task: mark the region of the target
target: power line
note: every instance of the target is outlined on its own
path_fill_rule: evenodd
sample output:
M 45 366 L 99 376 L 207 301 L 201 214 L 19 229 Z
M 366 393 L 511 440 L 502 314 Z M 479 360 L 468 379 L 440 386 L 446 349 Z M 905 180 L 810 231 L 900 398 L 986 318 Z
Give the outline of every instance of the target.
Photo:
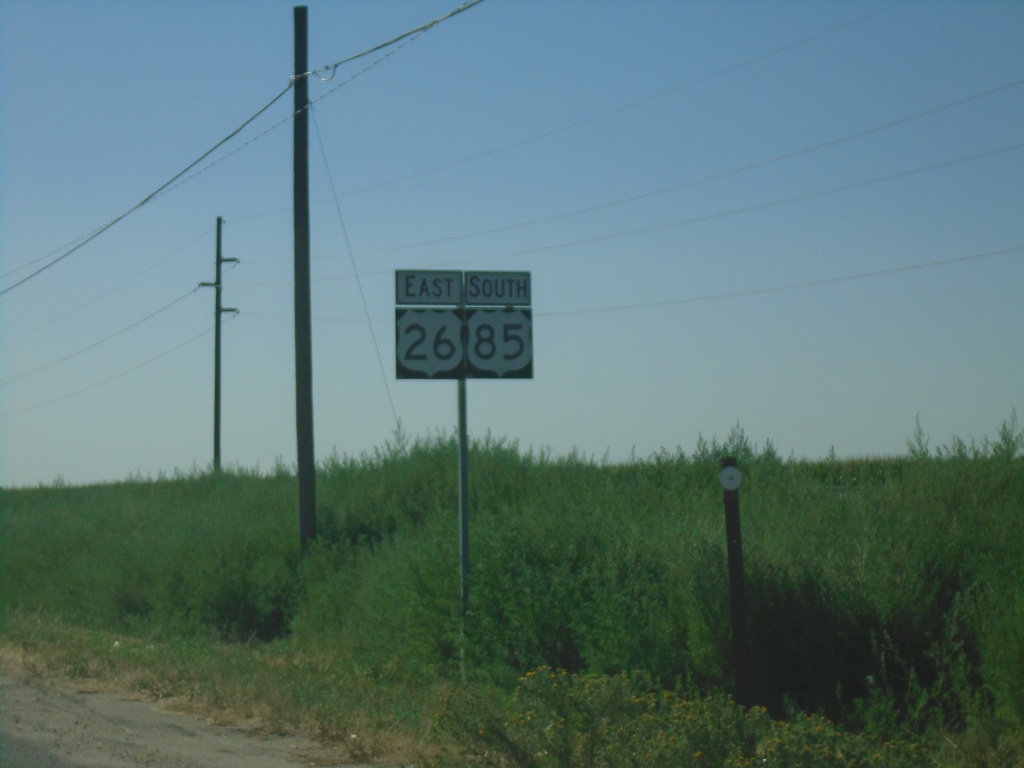
M 197 291 L 197 287 L 173 300 L 159 309 L 121 329 L 87 346 L 58 359 L 3 379 L 0 385 L 6 385 L 33 375 L 56 366 L 94 349 L 111 340 L 135 328 L 179 303 Z
M 320 77 L 321 81 L 327 82 L 333 79 L 338 67 L 384 49 L 399 41 L 406 40 L 402 45 L 377 59 L 315 99 L 310 100 L 301 110 L 294 112 L 266 129 L 243 144 L 170 187 L 163 190 L 161 194 L 169 192 L 214 167 L 290 121 L 300 112 L 311 107 L 344 86 L 349 84 L 357 78 L 396 53 L 421 34 L 434 26 L 483 1 L 475 0 L 429 23 L 401 35 L 389 41 L 348 57 L 341 61 L 304 74 L 291 77 L 290 81 L 292 85 L 300 78 L 316 75 L 329 69 L 333 71 L 329 78 Z
M 176 182 L 196 166 L 237 135 L 285 95 L 293 86 L 298 77 L 305 77 L 330 69 L 333 73 L 342 65 L 388 47 L 401 40 L 426 31 L 446 20 L 478 4 L 484 0 L 471 0 L 452 11 L 424 25 L 355 55 L 315 71 L 290 78 L 288 86 L 234 130 L 170 179 L 129 209 L 106 224 L 74 241 L 71 247 L 65 246 L 62 253 L 25 277 L 0 290 L 1 296 L 24 284 L 69 256 L 163 193 L 178 186 Z M 284 121 L 273 126 L 241 147 L 180 182 L 185 182 L 220 162 L 290 119 L 292 115 Z M 36 259 L 6 274 L 6 276 L 26 267 L 41 259 Z
M 585 245 L 689 225 L 804 201 L 827 195 L 843 192 L 981 159 L 1024 148 L 1024 142 L 1003 147 L 869 179 L 780 199 L 757 203 L 750 205 L 650 226 L 621 231 L 592 237 L 537 246 L 492 255 L 433 263 L 425 266 L 441 267 L 495 260 L 504 258 Z M 348 279 L 350 275 L 318 277 L 317 281 Z M 272 280 L 261 283 L 243 283 L 238 287 L 275 284 Z M 387 274 L 383 271 L 360 273 L 364 276 Z
M 860 273 L 824 278 L 817 280 L 751 289 L 744 291 L 702 295 L 642 303 L 596 307 L 575 310 L 553 311 L 534 311 L 534 317 L 552 317 L 645 309 L 664 306 L 732 299 L 800 289 L 817 287 L 844 282 L 928 269 L 1024 251 L 1024 244 L 1012 247 L 955 257 Z M 356 318 L 341 318 L 313 317 L 317 322 L 362 322 Z M 250 317 L 280 320 L 289 319 L 286 315 L 246 313 Z M 385 274 L 385 272 L 361 273 L 364 277 L 373 274 Z
M 799 289 L 810 288 L 845 282 L 932 268 L 1024 251 L 1024 245 L 1019 245 L 1014 247 L 940 260 L 925 262 L 909 265 L 797 283 L 718 294 L 710 294 L 669 300 L 561 311 L 534 312 L 534 316 L 561 316 L 644 309 L 663 306 L 740 298 Z
M 131 208 L 101 227 L 86 236 L 79 242 L 54 259 L 48 262 L 25 277 L 0 291 L 1 296 L 24 284 L 69 256 L 127 217 L 147 204 L 210 155 L 241 132 L 246 127 L 265 112 L 291 89 L 292 85 L 290 84 L 263 107 L 203 154 Z
M 348 57 L 333 64 L 326 65 L 317 70 L 310 71 L 294 77 L 293 81 L 301 77 L 308 77 L 314 75 L 320 76 L 321 80 L 328 81 L 333 78 L 338 68 L 343 65 L 389 47 L 407 38 L 421 34 L 443 22 L 483 2 L 483 0 L 470 0 L 457 8 L 421 26 L 397 36 L 362 52 Z M 329 70 L 333 73 L 326 79 L 319 74 Z
M 457 166 L 496 154 L 565 132 L 673 94 L 722 77 L 744 68 L 774 57 L 788 51 L 886 13 L 907 2 L 907 0 L 900 0 L 890 6 L 874 11 L 763 53 L 759 54 L 664 90 L 553 129 L 548 130 L 505 145 L 441 165 L 353 190 L 345 194 L 362 193 Z
M 1024 144 L 1017 144 L 977 154 L 819 191 L 781 200 L 771 201 L 725 212 L 721 212 L 656 226 L 611 234 L 589 239 L 538 247 L 516 252 L 515 255 L 578 245 L 668 228 L 805 200 L 819 196 L 848 190 L 1015 150 L 1022 148 Z M 749 291 L 688 298 L 658 302 L 564 312 L 538 313 L 538 315 L 559 315 L 644 308 L 648 307 L 746 296 L 809 287 L 939 266 L 1018 251 L 1024 247 L 1018 247 L 908 266 L 768 288 L 754 289 Z M 197 287 L 155 311 L 109 336 L 55 361 L 5 379 L 4 385 L 55 366 L 94 348 L 136 327 L 182 301 L 197 290 Z M 378 273 L 358 273 L 350 247 L 349 252 L 352 258 L 353 274 L 359 285 L 367 320 L 373 333 L 360 277 Z M 486 257 L 469 261 L 500 258 L 514 254 L 506 253 L 499 256 Z M 380 364 L 380 349 L 374 334 L 374 341 Z M 389 401 L 392 396 L 388 388 Z
M 417 35 L 406 40 L 400 45 L 353 74 L 346 79 L 315 99 L 310 100 L 310 106 L 326 98 L 342 87 L 349 84 L 359 77 L 364 74 L 396 53 L 416 39 L 420 35 Z
M 358 194 L 416 178 L 477 160 L 579 127 L 658 99 L 756 63 L 817 39 L 834 33 L 889 11 L 908 1 L 901 0 L 893 5 L 864 15 L 759 55 L 749 58 L 693 80 L 677 85 L 665 90 L 587 117 L 582 119 L 535 135 L 448 163 L 426 169 L 404 176 L 394 178 L 345 192 L 345 196 Z M 904 122 L 981 97 L 989 95 L 1003 89 L 1020 85 L 1022 81 L 1016 82 L 921 113 L 847 137 L 833 140 L 837 143 Z M 382 44 L 334 65 L 330 65 L 314 72 L 305 73 L 307 76 L 318 73 L 386 47 Z M 393 247 L 400 248 L 446 241 L 440 240 Z M 319 101 L 341 86 L 339 85 L 313 101 Z M 509 227 L 489 230 L 479 234 L 484 234 L 521 225 L 510 225 Z M 346 84 L 366 70 L 364 69 L 341 84 Z M 275 213 L 291 210 L 284 207 L 266 213 Z M 259 213 L 244 218 L 257 218 L 267 214 Z M 748 168 L 742 168 L 722 174 L 737 173 Z M 374 253 L 392 249 L 378 249 L 367 253 Z M 825 145 L 801 150 L 807 152 Z M 763 161 L 767 164 L 784 158 Z M 705 180 L 697 180 L 689 183 L 696 184 Z M 413 30 L 406 35 L 411 35 L 420 30 Z M 564 215 L 574 215 L 576 211 Z M 331 78 L 320 78 L 326 81 Z
M 96 230 L 78 237 L 46 253 L 32 259 L 20 265 L 0 274 L 0 278 L 6 278 L 12 275 L 27 269 L 37 262 L 42 261 L 92 235 Z
M 981 159 L 1024 148 L 1024 142 L 1003 147 L 869 179 L 790 197 L 757 203 L 750 205 L 650 226 L 620 231 L 592 237 L 537 246 L 485 256 L 432 263 L 423 267 L 441 267 L 495 260 L 571 247 L 580 246 L 694 224 L 808 200 L 827 195 L 843 192 Z M 235 287 L 255 287 L 280 284 L 287 280 L 271 280 L 240 283 Z M 315 278 L 316 282 L 349 279 L 354 275 L 335 275 Z M 390 273 L 383 271 L 360 272 L 359 277 L 377 276 Z
M 367 250 L 366 255 L 385 253 L 392 251 L 437 244 L 497 233 L 585 214 L 681 190 L 687 188 L 719 180 L 742 173 L 767 167 L 774 164 L 827 148 L 832 147 L 898 126 L 1023 85 L 1024 80 L 1017 80 L 993 88 L 875 126 L 810 146 L 721 172 L 603 203 L 513 224 L 425 241 Z
M 1024 85 L 1024 80 L 1016 80 L 902 117 L 813 145 L 720 172 L 614 200 L 538 218 L 481 230 L 438 238 L 370 249 L 362 251 L 363 255 L 379 254 L 489 235 L 594 212 L 712 182 L 750 171 L 759 169 L 817 151 L 852 141 L 902 125 Z M 249 264 L 269 264 L 286 262 L 285 257 L 276 259 L 248 260 Z M 244 283 L 240 286 L 249 286 L 278 283 L 269 281 L 262 283 Z M 336 202 L 339 196 L 335 193 L 332 183 L 332 193 Z M 320 256 L 319 259 L 332 259 L 336 256 Z M 254 214 L 251 219 L 264 214 Z
M 213 325 L 175 346 L 128 369 L 88 386 L 49 400 L 4 412 L 3 417 L 32 410 L 65 400 L 100 387 L 140 369 L 169 355 L 208 334 L 213 330 Z
M 95 296 L 59 314 L 51 316 L 49 319 L 9 336 L 8 340 L 19 338 L 72 314 L 90 305 L 130 284 L 139 278 L 178 255 L 209 235 L 213 230 L 210 228 L 186 244 L 178 248 L 163 258 L 155 262 L 123 281 Z
M 339 318 L 318 316 L 314 315 L 311 319 L 316 322 L 335 323 L 362 323 L 366 321 L 366 317 Z M 238 313 L 247 318 L 267 319 L 278 320 L 288 320 L 293 319 L 291 315 L 251 312 L 246 311 Z
M 331 80 L 339 67 L 418 35 L 451 18 L 479 4 L 484 0 L 471 0 L 457 8 L 423 25 L 340 61 L 291 78 L 289 85 L 267 104 L 198 158 L 130 209 L 101 227 L 78 239 L 73 246 L 22 279 L 0 290 L 1 296 L 27 282 L 69 256 L 157 197 L 187 182 L 218 164 L 293 118 L 294 114 L 277 123 L 236 149 L 184 179 L 183 176 L 233 138 L 287 93 L 298 77 L 316 75 L 331 70 L 331 78 L 320 78 L 325 81 Z M 571 129 L 727 74 L 864 21 L 903 4 L 907 0 L 901 0 L 891 6 L 872 12 L 759 55 L 747 59 L 667 90 L 547 132 L 449 164 L 358 190 L 366 191 L 388 184 L 406 180 L 482 157 Z M 386 55 L 316 100 L 322 99 L 381 61 Z M 2 275 L 7 276 L 34 263 L 37 259 Z
M 311 108 L 310 113 L 313 117 L 313 122 L 332 193 L 342 232 L 345 245 L 356 281 L 366 322 L 376 351 L 381 375 L 395 422 L 398 426 L 400 422 L 390 388 L 381 350 L 373 326 L 364 289 L 360 278 L 338 198 L 318 123 L 316 119 L 316 111 Z
M 329 96 L 339 89 L 349 84 L 357 78 L 388 58 L 414 39 L 413 38 L 376 60 L 338 84 L 328 91 L 315 99 L 310 100 L 306 106 L 290 114 L 267 128 L 259 134 L 186 177 L 181 179 L 175 184 L 163 190 L 160 194 L 166 194 L 213 168 L 292 120 L 300 113 L 310 108 L 316 103 Z M 358 54 L 355 58 L 366 54 Z M 293 77 L 293 82 L 297 79 Z
M 174 185 L 163 190 L 160 194 L 166 194 L 187 183 L 245 149 L 252 144 L 291 121 L 299 114 L 332 94 L 339 89 L 349 84 L 357 78 L 388 58 L 414 39 L 414 37 L 352 75 L 325 93 L 315 99 L 310 100 L 303 108 L 290 114 L 267 128 L 259 134 L 208 164 L 200 168 L 190 175 L 177 181 Z
M 645 227 L 622 231 L 583 239 L 527 248 L 495 255 L 442 262 L 432 266 L 444 266 L 494 260 L 516 255 L 522 255 L 594 243 L 678 227 L 804 201 L 827 195 L 843 192 L 976 160 L 1018 150 L 1024 147 L 1024 142 L 979 153 L 861 181 L 781 199 L 754 204 L 738 208 Z
M 1024 80 L 1016 80 L 971 95 L 833 139 L 739 167 L 661 188 L 579 209 L 559 213 L 548 216 L 498 227 L 434 239 L 367 250 L 367 255 L 442 243 L 496 233 L 584 214 L 648 198 L 715 181 L 745 172 L 758 169 L 800 156 L 851 141 L 926 117 L 1024 85 Z M 169 188 L 164 190 L 164 194 L 189 181 L 289 121 L 295 115 L 290 115 L 234 150 Z M 472 160 L 514 145 L 508 145 L 464 160 Z M 382 60 L 380 59 L 335 88 L 340 87 Z M 269 259 L 262 262 L 249 260 L 251 264 L 278 262 L 283 259 Z M 332 197 L 336 202 L 339 197 L 334 188 L 332 179 Z M 3 276 L 11 275 L 25 266 L 6 272 Z M 330 92 L 313 101 L 324 98 Z M 362 190 L 344 194 L 349 195 Z M 431 172 L 425 171 L 419 175 Z

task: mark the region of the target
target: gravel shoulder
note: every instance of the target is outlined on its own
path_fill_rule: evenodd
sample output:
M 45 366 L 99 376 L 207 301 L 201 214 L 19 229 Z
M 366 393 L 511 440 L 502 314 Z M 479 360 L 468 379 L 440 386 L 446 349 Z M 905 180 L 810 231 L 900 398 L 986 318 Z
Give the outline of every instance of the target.
M 155 702 L 104 689 L 89 682 L 44 679 L 9 670 L 0 675 L 0 766 L 7 768 L 190 768 L 294 768 L 301 765 L 340 766 L 313 742 L 296 735 L 262 737 L 243 727 L 218 725 L 196 716 L 172 711 L 173 702 Z

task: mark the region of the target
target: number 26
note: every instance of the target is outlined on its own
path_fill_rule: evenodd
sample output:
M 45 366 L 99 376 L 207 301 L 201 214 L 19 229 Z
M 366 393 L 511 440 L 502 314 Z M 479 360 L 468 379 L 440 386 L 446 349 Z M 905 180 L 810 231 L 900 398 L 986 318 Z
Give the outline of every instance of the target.
M 458 350 L 456 344 L 444 335 L 448 325 L 442 325 L 435 334 L 433 342 L 433 351 L 436 358 L 443 361 L 451 359 Z M 427 331 L 422 325 L 412 324 L 406 330 L 406 334 L 413 334 L 417 336 L 408 349 L 405 356 L 406 360 L 423 361 L 428 359 L 426 353 L 418 351 L 427 338 Z

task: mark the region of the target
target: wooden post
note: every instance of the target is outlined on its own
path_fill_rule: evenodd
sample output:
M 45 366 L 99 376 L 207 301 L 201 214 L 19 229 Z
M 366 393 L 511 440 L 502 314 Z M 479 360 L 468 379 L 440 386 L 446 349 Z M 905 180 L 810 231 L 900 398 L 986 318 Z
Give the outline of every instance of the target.
M 300 544 L 304 551 L 316 534 L 316 473 L 314 448 L 312 375 L 310 272 L 309 172 L 308 165 L 308 60 L 307 49 L 308 27 L 306 6 L 296 6 L 294 10 L 295 62 L 293 137 L 294 268 L 297 463 L 299 494 L 299 522 Z
M 750 668 L 744 572 L 738 489 L 743 476 L 736 469 L 736 460 L 733 456 L 721 459 L 723 471 L 721 477 L 723 488 L 726 528 L 732 632 L 731 653 L 735 676 L 735 701 L 742 706 L 751 705 L 750 688 Z

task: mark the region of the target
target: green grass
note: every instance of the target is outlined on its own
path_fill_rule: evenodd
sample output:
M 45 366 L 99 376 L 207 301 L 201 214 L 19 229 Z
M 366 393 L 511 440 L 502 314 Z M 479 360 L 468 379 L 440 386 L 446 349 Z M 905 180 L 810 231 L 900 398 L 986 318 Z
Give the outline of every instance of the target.
M 373 454 L 328 459 L 318 470 L 318 538 L 304 558 L 299 555 L 295 477 L 280 465 L 269 475 L 237 470 L 83 487 L 54 486 L 0 491 L 0 584 L 7 648 L 40 674 L 106 677 L 157 695 L 174 695 L 264 721 L 270 729 L 301 729 L 336 744 L 353 758 L 501 765 L 765 765 L 863 765 L 1024 765 L 1024 435 L 1014 412 L 993 440 L 931 449 L 920 427 L 909 441 L 907 457 L 813 462 L 782 458 L 770 443 L 758 450 L 737 425 L 723 443 L 699 439 L 693 452 L 664 452 L 623 464 L 521 451 L 514 443 L 489 437 L 471 447 L 472 599 L 464 622 L 458 606 L 457 444 L 447 435 L 412 441 L 400 433 Z M 755 708 L 745 712 L 723 696 L 733 690 L 722 492 L 716 477 L 722 455 L 735 455 L 745 475 L 741 498 Z

